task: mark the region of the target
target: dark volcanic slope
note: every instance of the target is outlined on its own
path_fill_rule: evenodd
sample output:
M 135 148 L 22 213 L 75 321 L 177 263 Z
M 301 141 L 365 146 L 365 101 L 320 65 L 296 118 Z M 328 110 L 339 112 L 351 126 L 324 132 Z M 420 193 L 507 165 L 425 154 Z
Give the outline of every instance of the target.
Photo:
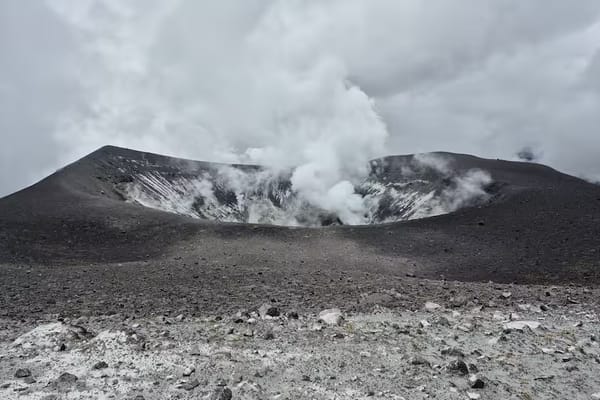
M 193 265 L 221 266 L 239 270 L 253 267 L 275 271 L 310 271 L 334 269 L 340 271 L 367 271 L 384 276 L 411 272 L 423 277 L 469 280 L 539 283 L 546 282 L 576 282 L 594 284 L 600 282 L 600 187 L 540 165 L 483 159 L 465 155 L 437 153 L 452 160 L 453 171 L 466 171 L 477 167 L 491 174 L 494 183 L 485 189 L 492 195 L 487 203 L 436 217 L 380 225 L 331 227 L 322 229 L 240 224 L 224 224 L 190 218 L 125 202 L 115 187 L 127 183 L 136 168 L 150 165 L 166 176 L 189 171 L 191 177 L 211 169 L 213 164 L 176 159 L 108 146 L 95 152 L 31 187 L 0 200 L 0 262 L 9 265 L 46 265 L 44 272 L 65 264 L 72 265 L 92 263 L 104 264 L 146 260 L 171 260 L 175 257 L 183 257 Z M 402 167 L 411 162 L 413 156 L 396 156 L 382 160 L 379 172 L 388 182 L 402 179 Z M 119 164 L 118 159 L 139 160 L 125 168 Z M 192 273 L 173 267 L 173 273 Z M 173 280 L 186 282 L 184 276 Z M 258 167 L 240 167 L 250 170 Z

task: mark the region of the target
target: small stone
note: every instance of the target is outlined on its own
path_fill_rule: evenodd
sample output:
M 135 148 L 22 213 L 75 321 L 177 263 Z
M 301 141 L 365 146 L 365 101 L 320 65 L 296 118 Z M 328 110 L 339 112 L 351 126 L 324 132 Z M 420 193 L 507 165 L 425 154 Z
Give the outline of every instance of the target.
M 184 370 L 183 375 L 184 377 L 188 377 L 192 375 L 195 371 L 195 368 L 193 367 L 189 367 Z
M 501 296 L 502 298 L 507 299 L 511 297 L 512 295 L 512 293 L 507 291 L 505 292 L 503 292 Z
M 467 375 L 469 372 L 468 367 L 464 361 L 460 360 L 454 360 L 448 364 L 446 368 L 449 372 L 461 375 Z
M 193 380 L 188 382 L 186 382 L 179 387 L 187 391 L 191 391 L 193 390 L 200 385 L 200 382 L 196 379 Z
M 460 308 L 466 306 L 466 305 L 468 302 L 468 301 L 467 297 L 459 295 L 460 296 L 456 296 L 450 300 L 450 303 L 451 307 L 456 308 Z
M 428 311 L 434 311 L 439 309 L 442 307 L 438 304 L 433 302 L 428 302 L 430 301 L 426 302 L 424 308 Z
M 338 308 L 328 309 L 324 310 L 319 313 L 318 320 L 328 325 L 341 325 L 343 321 L 343 317 L 341 312 Z
M 422 328 L 426 328 L 430 326 L 431 324 L 426 320 L 422 320 L 419 322 L 419 326 Z
M 512 330 L 516 330 L 523 331 L 525 327 L 529 328 L 530 329 L 536 329 L 540 327 L 540 323 L 536 321 L 511 321 L 511 322 L 504 324 L 504 329 Z
M 103 361 L 100 361 L 95 364 L 94 363 L 93 369 L 95 370 L 99 370 L 103 369 L 108 368 L 108 364 L 107 363 Z
M 262 378 L 266 376 L 268 374 L 268 370 L 267 368 L 263 368 L 258 370 L 254 373 L 254 376 L 258 378 Z
M 287 314 L 288 319 L 292 319 L 296 320 L 299 319 L 299 316 L 297 312 L 293 311 L 292 311 Z
M 469 379 L 469 384 L 471 388 L 476 389 L 480 389 L 484 388 L 485 384 L 484 380 L 479 377 L 476 375 L 472 375 Z
M 18 378 L 25 378 L 31 376 L 31 371 L 28 369 L 17 369 L 15 373 L 15 377 Z
M 499 321 L 503 321 L 508 319 L 505 314 L 504 314 L 500 311 L 495 311 L 492 316 L 493 320 Z
M 265 333 L 263 337 L 263 339 L 267 340 L 271 340 L 275 339 L 275 334 L 274 336 L 273 332 L 269 331 L 270 332 Z
M 541 348 L 542 353 L 547 354 L 553 354 L 557 351 L 555 349 L 551 348 Z
M 545 375 L 543 376 L 535 377 L 534 380 L 539 381 L 547 381 L 552 380 L 556 377 L 553 375 Z
M 480 394 L 471 392 L 468 392 L 467 395 L 469 400 L 477 400 L 481 398 Z
M 266 303 L 260 307 L 258 311 L 260 316 L 264 319 L 268 317 L 277 317 L 281 314 L 278 308 Z
M 461 349 L 454 347 L 448 347 L 443 349 L 442 348 L 441 352 L 442 355 L 446 355 L 462 358 L 466 357 L 465 356 L 465 355 Z
M 425 365 L 429 366 L 430 364 L 430 362 L 423 357 L 418 355 L 411 357 L 410 362 L 413 365 Z
M 217 385 L 215 386 L 221 387 L 225 387 L 227 386 L 227 382 L 226 380 L 221 378 L 222 379 L 218 379 L 215 384 Z
M 58 377 L 57 381 L 61 383 L 75 383 L 78 379 L 78 377 L 72 374 L 65 372 Z
M 211 397 L 211 400 L 231 400 L 232 398 L 232 391 L 227 387 L 218 387 L 213 393 Z
M 600 392 L 595 392 L 597 393 L 593 393 L 591 396 L 592 399 L 600 399 Z

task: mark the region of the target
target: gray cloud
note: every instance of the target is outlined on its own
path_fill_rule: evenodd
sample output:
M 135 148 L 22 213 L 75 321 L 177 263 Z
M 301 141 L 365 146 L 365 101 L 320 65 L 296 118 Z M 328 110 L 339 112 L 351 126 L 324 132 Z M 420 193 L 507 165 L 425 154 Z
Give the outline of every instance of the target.
M 0 139 L 0 196 L 32 183 L 51 171 L 63 162 L 60 143 L 56 142 L 52 135 L 57 117 L 67 108 L 76 103 L 78 91 L 77 84 L 69 73 L 69 65 L 74 56 L 76 48 L 64 23 L 50 13 L 41 2 L 23 2 L 15 0 L 8 0 L 0 3 Z
M 220 161 L 256 161 L 278 166 L 303 165 L 298 183 L 310 186 L 313 175 L 326 176 L 324 187 L 305 187 L 319 197 L 340 182 L 362 174 L 356 166 L 377 155 L 444 150 L 515 159 L 522 148 L 530 148 L 542 162 L 573 174 L 600 180 L 600 135 L 595 131 L 600 122 L 600 3 L 594 0 L 580 0 L 576 7 L 561 0 L 506 0 L 437 2 L 380 0 L 284 1 L 192 1 L 49 0 L 36 2 L 0 1 L 0 133 L 3 145 L 0 151 L 0 196 L 16 190 L 101 145 L 112 144 L 187 157 Z

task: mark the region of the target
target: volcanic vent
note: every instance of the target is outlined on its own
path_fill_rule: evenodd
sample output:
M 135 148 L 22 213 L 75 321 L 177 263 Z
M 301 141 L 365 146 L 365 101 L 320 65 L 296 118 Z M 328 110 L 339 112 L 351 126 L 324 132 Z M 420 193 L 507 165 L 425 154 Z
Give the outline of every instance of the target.
M 112 194 L 127 202 L 199 219 L 240 223 L 254 223 L 293 226 L 320 226 L 354 224 L 335 212 L 311 203 L 294 189 L 291 179 L 293 171 L 276 172 L 256 166 L 244 165 L 228 165 L 190 161 L 119 149 L 108 153 L 101 160 L 106 176 L 98 178 L 112 185 Z M 461 208 L 482 204 L 494 195 L 495 187 L 488 173 L 479 169 L 456 169 L 451 154 L 431 153 L 421 155 L 388 157 L 371 161 L 368 175 L 354 186 L 354 197 L 360 199 L 357 209 L 360 224 L 376 224 L 422 218 L 449 213 Z

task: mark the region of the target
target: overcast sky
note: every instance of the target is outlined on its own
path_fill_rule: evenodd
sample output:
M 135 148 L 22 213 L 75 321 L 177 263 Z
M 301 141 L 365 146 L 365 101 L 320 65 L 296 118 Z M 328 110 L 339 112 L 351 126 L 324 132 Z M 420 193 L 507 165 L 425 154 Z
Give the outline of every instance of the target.
M 600 180 L 600 0 L 526 0 L 312 0 L 179 0 L 1 0 L 0 11 L 0 197 L 21 188 L 107 143 L 184 157 L 217 161 L 252 161 L 275 165 L 301 164 L 314 159 L 331 159 L 340 165 L 359 163 L 374 156 L 443 150 L 513 160 L 521 149 L 529 147 L 541 162 L 576 175 Z

